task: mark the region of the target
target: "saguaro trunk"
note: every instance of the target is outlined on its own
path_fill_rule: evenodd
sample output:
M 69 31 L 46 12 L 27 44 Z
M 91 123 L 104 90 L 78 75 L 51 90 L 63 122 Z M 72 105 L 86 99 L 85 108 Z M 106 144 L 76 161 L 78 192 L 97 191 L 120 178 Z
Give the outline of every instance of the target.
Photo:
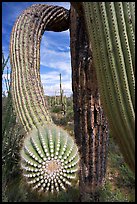
M 73 101 L 74 103 L 74 129 L 75 133 L 76 141 L 80 148 L 81 161 L 80 176 L 80 187 L 81 195 L 84 195 L 84 193 L 92 193 L 96 191 L 97 187 L 102 184 L 105 176 L 106 168 L 107 153 L 108 137 L 108 128 L 107 121 L 104 115 L 100 100 L 100 96 L 98 91 L 98 87 L 96 75 L 92 58 L 92 50 L 89 44 L 88 39 L 86 35 L 84 23 L 82 22 L 82 18 L 78 16 L 75 10 L 71 6 L 71 12 L 70 17 L 71 21 L 70 26 L 70 39 L 71 53 L 72 75 Z

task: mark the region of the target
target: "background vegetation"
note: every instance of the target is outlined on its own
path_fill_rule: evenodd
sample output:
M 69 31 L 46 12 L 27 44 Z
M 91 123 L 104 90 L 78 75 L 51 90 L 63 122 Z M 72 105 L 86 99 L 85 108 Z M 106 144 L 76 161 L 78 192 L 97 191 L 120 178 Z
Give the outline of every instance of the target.
M 31 192 L 25 185 L 24 181 L 21 175 L 20 165 L 19 160 L 19 153 L 21 146 L 25 133 L 22 127 L 16 117 L 13 109 L 10 92 L 10 88 L 9 86 L 8 95 L 2 94 L 2 201 L 5 202 L 43 202 L 78 202 L 79 197 L 79 193 L 78 184 L 73 188 L 68 189 L 67 192 L 60 193 L 59 195 L 52 195 L 36 197 L 35 192 Z M 123 157 L 113 139 L 110 134 L 109 143 L 109 148 L 108 155 L 107 168 L 106 179 L 104 183 L 104 186 L 99 188 L 96 196 L 92 197 L 92 195 L 87 196 L 85 199 L 86 202 L 135 202 L 135 179 L 132 173 L 128 168 L 124 161 Z M 65 107 L 65 115 L 63 110 L 62 112 L 62 104 L 54 105 L 49 105 L 49 107 L 54 123 L 61 126 L 65 129 L 74 137 L 73 104 L 73 96 L 66 98 Z M 6 69 L 5 60 L 4 60 L 2 70 Z M 48 101 L 51 101 L 51 97 L 45 96 Z

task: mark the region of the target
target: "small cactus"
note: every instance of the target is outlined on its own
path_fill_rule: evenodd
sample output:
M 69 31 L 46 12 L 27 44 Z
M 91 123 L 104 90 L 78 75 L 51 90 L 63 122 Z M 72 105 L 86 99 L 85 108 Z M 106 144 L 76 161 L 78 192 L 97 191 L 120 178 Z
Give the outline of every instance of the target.
M 76 179 L 76 173 L 79 168 L 79 160 L 78 149 L 73 139 L 68 135 L 66 131 L 54 125 L 48 125 L 46 126 L 41 126 L 37 129 L 33 129 L 25 139 L 23 147 L 21 151 L 21 165 L 23 169 L 23 175 L 27 178 L 27 183 L 31 185 L 33 189 L 38 189 L 38 192 L 45 192 L 49 191 L 54 192 L 58 192 L 61 190 L 65 190 L 68 185 L 70 186 L 72 185 L 72 181 Z

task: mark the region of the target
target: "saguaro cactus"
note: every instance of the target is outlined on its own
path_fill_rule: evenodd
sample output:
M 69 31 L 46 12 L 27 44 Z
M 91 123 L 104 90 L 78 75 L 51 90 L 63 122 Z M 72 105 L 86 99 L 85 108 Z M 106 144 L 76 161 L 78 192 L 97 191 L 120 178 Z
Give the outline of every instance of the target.
M 116 139 L 119 145 L 120 149 L 124 156 L 125 160 L 133 172 L 135 171 L 135 104 L 135 78 L 134 74 L 135 64 L 135 2 L 78 2 L 79 6 L 77 6 L 74 1 L 74 5 L 80 15 L 82 15 L 85 20 L 86 27 L 90 42 L 92 43 L 93 53 L 93 58 L 97 75 L 97 80 L 99 85 L 99 89 L 104 110 L 108 118 L 111 133 Z
M 92 51 L 91 46 L 88 41 L 87 34 L 85 30 L 84 20 L 78 16 L 72 5 L 71 9 L 70 20 L 70 36 L 71 54 L 72 74 L 72 78 L 74 113 L 74 128 L 76 140 L 79 145 L 81 158 L 80 163 L 80 184 L 81 200 L 83 200 L 87 193 L 91 194 L 97 190 L 99 186 L 103 183 L 105 177 L 107 156 L 108 134 L 108 126 L 100 100 L 100 95 L 99 95 L 97 79 L 92 56 Z
M 34 127 L 43 123 L 52 121 L 48 111 L 46 103 L 44 99 L 43 89 L 41 85 L 40 75 L 39 71 L 40 67 L 40 44 L 42 35 L 46 29 L 47 30 L 60 31 L 68 29 L 68 11 L 63 8 L 44 5 L 33 5 L 27 9 L 20 15 L 15 24 L 13 28 L 11 36 L 10 57 L 12 69 L 12 95 L 14 104 L 17 114 L 27 131 L 31 130 L 33 126 Z
M 56 127 L 53 123 L 44 98 L 43 89 L 41 85 L 39 67 L 40 69 L 40 44 L 42 35 L 45 30 L 62 31 L 69 28 L 69 11 L 61 7 L 55 6 L 49 6 L 40 4 L 31 6 L 22 13 L 17 20 L 12 30 L 10 48 L 10 56 L 12 72 L 11 91 L 15 110 L 17 115 L 24 127 L 27 134 L 21 152 L 21 165 L 28 182 L 35 188 L 44 191 L 57 191 L 69 184 L 74 177 L 74 172 L 78 169 L 79 163 L 78 149 L 74 141 L 72 143 L 69 135 L 60 128 Z M 134 3 L 123 2 L 83 2 L 78 4 L 74 2 L 76 9 L 78 8 L 78 13 L 84 17 L 85 22 L 89 39 L 92 45 L 93 54 L 93 58 L 97 75 L 97 80 L 99 87 L 99 91 L 104 110 L 109 120 L 110 129 L 117 140 L 127 163 L 134 172 L 134 151 L 135 147 L 134 132 L 135 131 L 134 122 L 135 118 L 134 113 L 134 89 L 135 45 L 135 18 Z M 92 106 L 88 101 L 95 102 L 95 98 L 88 99 L 80 95 L 81 105 L 84 111 L 81 120 L 83 123 L 88 122 L 88 128 L 82 130 L 85 135 L 86 140 L 80 138 L 80 141 L 85 143 L 86 153 L 83 157 L 83 166 L 85 177 L 91 181 L 95 181 L 95 185 L 101 181 L 105 172 L 101 165 L 102 160 L 99 160 L 99 151 L 104 151 L 103 148 L 100 150 L 102 143 L 97 141 L 104 141 L 102 135 L 96 134 L 100 131 L 95 127 L 95 123 L 103 125 L 107 127 L 104 117 L 101 111 L 99 97 Z M 82 93 L 91 89 L 86 83 L 89 79 L 85 68 L 84 72 L 81 71 L 84 81 L 80 83 Z M 92 127 L 97 138 L 92 149 L 89 150 L 89 143 L 93 144 L 92 137 L 88 138 L 88 133 L 93 134 Z M 86 176 L 90 172 L 96 170 L 96 176 L 100 175 L 100 181 L 96 178 Z M 58 142 L 58 134 L 60 134 L 60 150 L 56 150 Z M 96 159 L 92 161 L 93 152 L 94 148 L 96 153 Z M 56 180 L 52 180 L 50 176 L 54 174 Z M 67 152 L 70 147 L 72 154 Z M 94 169 L 92 164 L 96 162 Z M 108 137 L 106 131 L 105 139 Z M 103 142 L 103 147 L 106 145 Z M 86 61 L 91 60 L 87 58 Z M 63 170 L 66 172 L 65 176 Z
M 40 80 L 40 43 L 42 35 L 45 30 L 62 31 L 69 28 L 69 11 L 61 7 L 56 6 L 38 5 L 40 4 L 31 6 L 20 15 L 15 24 L 12 31 L 10 45 L 10 56 L 12 72 L 12 79 L 11 88 L 14 105 L 15 110 L 27 133 L 21 152 L 21 165 L 23 169 L 23 174 L 26 178 L 28 183 L 32 184 L 32 188 L 38 188 L 38 190 L 47 191 L 58 191 L 62 188 L 64 190 L 66 185 L 71 185 L 71 181 L 75 178 L 75 173 L 79 167 L 79 158 L 78 149 L 73 139 L 63 130 L 59 127 L 53 125 L 52 120 L 48 111 L 46 103 L 44 99 L 44 95 Z

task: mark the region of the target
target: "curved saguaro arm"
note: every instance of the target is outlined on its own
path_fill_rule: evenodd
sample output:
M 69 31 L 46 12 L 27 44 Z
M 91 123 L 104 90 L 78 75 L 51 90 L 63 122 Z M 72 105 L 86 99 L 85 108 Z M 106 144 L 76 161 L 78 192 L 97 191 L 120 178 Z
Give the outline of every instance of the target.
M 40 75 L 40 44 L 42 35 L 45 30 L 49 30 L 59 32 L 69 28 L 69 11 L 61 7 L 38 4 L 32 6 L 27 9 L 20 15 L 15 24 L 12 31 L 10 43 L 10 56 L 12 72 L 11 90 L 14 106 L 16 113 L 24 127 L 27 133 L 21 151 L 21 166 L 23 170 L 23 174 L 26 178 L 27 183 L 38 192 L 47 192 L 45 191 L 57 192 L 64 188 L 65 190 L 68 185 L 71 185 L 76 178 L 76 174 L 79 168 L 79 156 L 78 149 L 73 139 L 63 130 L 53 124 L 51 117 L 47 108 L 46 102 L 44 98 L 44 92 L 41 84 Z
M 79 2 L 80 7 L 82 10 L 78 12 L 84 17 L 90 42 L 92 43 L 93 51 L 93 58 L 95 65 L 101 98 L 102 103 L 105 111 L 108 118 L 110 129 L 113 135 L 116 139 L 127 164 L 134 173 L 135 169 L 135 78 L 134 74 L 135 64 L 135 2 Z M 75 3 L 74 7 L 79 10 L 79 9 Z
M 54 6 L 40 5 L 33 5 L 27 9 L 20 15 L 15 24 L 13 28 L 11 36 L 10 53 L 10 57 L 12 69 L 12 95 L 16 112 L 27 131 L 31 130 L 35 126 L 42 124 L 46 122 L 51 122 L 51 118 L 47 109 L 42 86 L 41 87 L 40 72 L 40 44 L 42 35 L 45 30 L 60 31 L 68 29 L 69 23 L 68 17 L 69 15 L 69 11 L 61 7 Z

